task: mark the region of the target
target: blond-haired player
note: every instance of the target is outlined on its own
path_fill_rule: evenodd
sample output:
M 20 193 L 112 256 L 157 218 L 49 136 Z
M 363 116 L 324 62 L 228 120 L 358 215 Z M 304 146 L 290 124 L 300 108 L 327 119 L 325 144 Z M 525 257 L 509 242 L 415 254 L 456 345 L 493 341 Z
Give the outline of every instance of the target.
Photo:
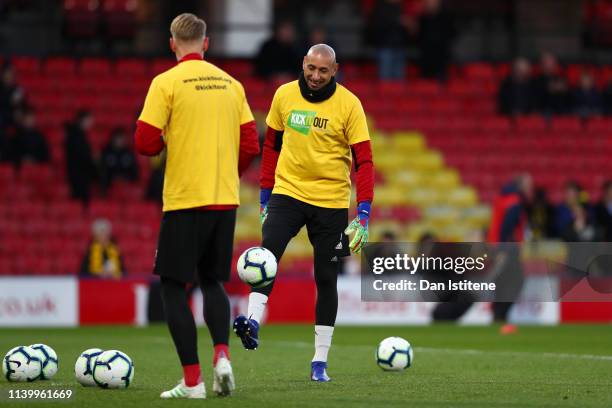
M 183 369 L 183 378 L 177 386 L 161 394 L 161 398 L 205 398 L 206 393 L 198 359 L 196 327 L 186 294 L 186 285 L 197 280 L 204 295 L 204 316 L 214 344 L 214 366 L 213 391 L 220 395 L 229 395 L 235 386 L 229 358 L 228 344 L 230 311 L 228 298 L 221 283 L 229 278 L 232 255 L 236 209 L 239 204 L 239 175 L 259 152 L 259 147 L 255 123 L 242 86 L 238 81 L 217 67 L 203 60 L 203 53 L 209 48 L 205 21 L 192 14 L 185 13 L 175 18 L 171 25 L 170 49 L 175 53 L 178 65 L 155 77 L 150 86 L 137 126 L 135 141 L 137 150 L 144 155 L 155 155 L 165 148 L 167 155 L 163 193 L 163 212 L 154 271 L 161 279 L 161 290 L 167 322 Z

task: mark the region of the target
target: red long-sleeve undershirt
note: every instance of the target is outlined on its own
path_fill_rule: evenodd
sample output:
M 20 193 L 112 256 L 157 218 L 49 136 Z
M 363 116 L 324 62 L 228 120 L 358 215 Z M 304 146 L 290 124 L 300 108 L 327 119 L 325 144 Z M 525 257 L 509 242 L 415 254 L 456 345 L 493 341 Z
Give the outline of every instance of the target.
M 355 165 L 356 177 L 357 202 L 369 201 L 373 201 L 374 179 L 374 170 L 372 158 L 372 151 L 370 141 L 365 141 L 351 145 L 351 149 Z M 264 189 L 273 189 L 275 180 L 275 172 L 282 145 L 282 132 L 268 127 L 265 137 L 262 158 L 260 180 L 260 187 Z
M 260 153 L 257 130 L 255 121 L 251 121 L 240 126 L 240 143 L 239 152 L 238 171 L 240 176 L 249 167 L 253 160 Z M 135 148 L 138 153 L 148 156 L 153 156 L 158 154 L 164 149 L 165 145 L 161 136 L 161 129 L 140 120 L 137 123 L 135 135 Z
M 353 155 L 355 166 L 357 202 L 359 203 L 365 201 L 373 202 L 374 192 L 374 168 L 373 164 L 371 142 L 368 140 L 351 145 L 351 150 Z

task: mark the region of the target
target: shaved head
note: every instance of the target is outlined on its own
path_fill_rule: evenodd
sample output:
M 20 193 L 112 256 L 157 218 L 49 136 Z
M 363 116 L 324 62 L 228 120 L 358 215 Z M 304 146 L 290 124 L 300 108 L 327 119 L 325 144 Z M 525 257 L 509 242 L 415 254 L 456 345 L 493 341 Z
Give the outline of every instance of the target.
M 303 65 L 304 76 L 306 80 L 308 87 L 313 90 L 317 90 L 322 88 L 329 83 L 336 73 L 338 68 L 335 51 L 329 45 L 323 44 L 318 44 L 311 47 L 304 58 Z
M 316 44 L 309 49 L 306 56 L 312 56 L 316 55 L 331 60 L 330 62 L 336 64 L 336 54 L 333 48 L 326 44 Z

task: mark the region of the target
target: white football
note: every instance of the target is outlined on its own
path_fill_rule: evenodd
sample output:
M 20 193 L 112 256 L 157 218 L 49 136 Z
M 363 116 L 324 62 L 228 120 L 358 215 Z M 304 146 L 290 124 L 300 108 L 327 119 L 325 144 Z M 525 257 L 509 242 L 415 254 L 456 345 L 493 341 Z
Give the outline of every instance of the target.
M 41 370 L 40 379 L 50 379 L 57 373 L 58 369 L 58 358 L 56 353 L 54 349 L 44 344 L 37 343 L 30 346 L 37 354 L 41 362 Z
M 131 384 L 134 374 L 134 366 L 132 360 L 123 352 L 116 350 L 108 350 L 100 354 L 95 361 L 93 371 L 93 377 L 96 384 L 103 388 L 127 388 Z
M 376 351 L 376 361 L 379 367 L 386 371 L 401 371 L 411 366 L 413 359 L 413 351 L 409 342 L 403 338 L 397 337 L 388 337 L 380 342 Z
M 37 352 L 28 346 L 18 346 L 8 351 L 2 362 L 2 370 L 5 377 L 8 381 L 26 381 L 30 382 L 35 380 L 41 376 L 41 361 Z
M 263 287 L 269 285 L 275 278 L 277 270 L 277 261 L 274 255 L 268 249 L 261 247 L 252 247 L 243 252 L 239 258 L 237 264 L 237 268 L 238 274 L 241 280 L 253 287 Z
M 74 369 L 76 378 L 79 383 L 84 386 L 95 386 L 96 384 L 93 378 L 93 372 L 94 364 L 100 354 L 102 354 L 103 350 L 98 348 L 91 348 L 82 352 L 76 361 Z

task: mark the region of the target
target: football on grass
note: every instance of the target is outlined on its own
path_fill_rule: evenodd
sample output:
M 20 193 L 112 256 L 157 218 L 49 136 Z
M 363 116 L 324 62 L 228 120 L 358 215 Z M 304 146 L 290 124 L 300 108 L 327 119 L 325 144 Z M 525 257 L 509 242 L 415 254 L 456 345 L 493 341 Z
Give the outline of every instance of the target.
M 123 352 L 116 350 L 108 350 L 100 354 L 96 359 L 93 365 L 93 378 L 95 382 L 99 387 L 112 389 L 121 388 L 127 388 L 132 383 L 134 374 L 134 366 L 131 359 Z
M 41 370 L 40 379 L 50 379 L 57 373 L 58 369 L 58 358 L 56 353 L 53 348 L 47 345 L 38 343 L 40 344 L 34 344 L 30 346 L 36 353 L 41 362 Z
M 388 337 L 380 342 L 377 348 L 376 355 L 376 361 L 379 367 L 386 371 L 401 371 L 411 366 L 413 359 L 413 351 L 409 342 L 403 338 L 397 337 Z
M 76 361 L 74 369 L 76 378 L 79 383 L 84 386 L 95 386 L 96 384 L 93 378 L 93 372 L 94 364 L 100 354 L 102 354 L 103 350 L 98 348 L 91 348 L 82 352 Z
M 33 381 L 39 378 L 41 374 L 41 361 L 38 356 L 38 352 L 27 346 L 17 346 L 8 351 L 2 361 L 2 370 L 5 377 L 8 381 L 29 382 Z

